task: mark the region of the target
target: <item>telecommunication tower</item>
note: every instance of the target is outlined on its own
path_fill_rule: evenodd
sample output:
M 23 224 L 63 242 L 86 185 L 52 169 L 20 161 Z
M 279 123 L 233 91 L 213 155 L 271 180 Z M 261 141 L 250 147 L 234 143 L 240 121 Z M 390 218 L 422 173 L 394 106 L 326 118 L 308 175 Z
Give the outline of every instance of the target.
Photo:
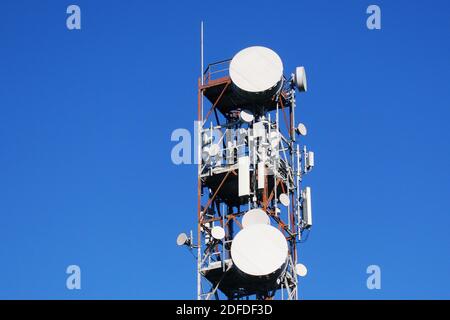
M 230 299 L 272 299 L 277 297 L 288 300 L 298 300 L 298 277 L 304 277 L 307 272 L 306 267 L 298 261 L 297 245 L 305 240 L 312 225 L 311 188 L 303 186 L 303 178 L 314 166 L 314 153 L 308 150 L 302 142 L 308 131 L 303 123 L 295 125 L 296 105 L 296 94 L 307 90 L 305 67 L 297 67 L 289 77 L 284 76 L 282 59 L 273 50 L 260 46 L 252 46 L 239 51 L 233 58 L 209 64 L 202 72 L 198 85 L 198 138 L 197 153 L 199 161 L 198 168 L 198 221 L 196 243 L 192 235 L 180 234 L 177 239 L 177 245 L 185 245 L 197 252 L 197 297 L 202 300 L 225 298 Z

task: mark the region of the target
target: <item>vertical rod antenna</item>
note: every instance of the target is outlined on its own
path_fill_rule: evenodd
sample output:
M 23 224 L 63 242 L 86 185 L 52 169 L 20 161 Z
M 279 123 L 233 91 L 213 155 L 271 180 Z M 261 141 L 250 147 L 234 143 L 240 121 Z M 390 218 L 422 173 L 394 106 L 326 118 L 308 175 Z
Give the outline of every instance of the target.
M 202 299 L 202 291 L 201 268 L 202 264 L 201 261 L 202 259 L 201 254 L 202 250 L 201 235 L 201 219 L 202 215 L 201 208 L 201 178 L 200 180 L 202 162 L 201 155 L 201 139 L 203 127 L 203 89 L 199 88 L 199 99 L 198 104 L 199 102 L 198 129 L 198 144 L 197 148 L 198 160 L 199 164 L 198 165 L 198 218 L 197 243 L 198 241 L 197 250 L 197 299 L 200 300 Z M 200 32 L 200 68 L 201 68 L 199 85 L 202 87 L 204 83 L 203 66 L 203 21 L 201 21 Z
M 200 40 L 200 62 L 201 74 L 200 72 L 201 80 L 201 84 L 203 87 L 204 83 L 204 38 L 204 23 L 205 22 L 201 21 Z M 202 91 L 201 104 L 201 119 L 203 122 L 203 93 Z

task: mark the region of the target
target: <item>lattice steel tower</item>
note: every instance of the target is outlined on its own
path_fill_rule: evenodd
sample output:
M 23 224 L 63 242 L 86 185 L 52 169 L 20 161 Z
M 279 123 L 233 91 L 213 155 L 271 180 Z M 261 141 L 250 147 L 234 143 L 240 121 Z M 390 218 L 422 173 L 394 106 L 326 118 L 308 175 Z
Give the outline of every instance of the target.
M 224 297 L 230 299 L 298 299 L 298 276 L 306 276 L 306 267 L 298 262 L 298 243 L 304 241 L 312 225 L 310 188 L 302 186 L 303 176 L 314 167 L 314 155 L 302 142 L 307 133 L 306 127 L 302 124 L 295 125 L 296 103 L 296 92 L 305 92 L 307 88 L 304 67 L 299 67 L 288 77 L 284 77 L 282 59 L 273 51 L 267 47 L 253 46 L 241 50 L 231 59 L 208 64 L 198 82 L 198 140 L 197 153 L 199 161 L 198 170 L 198 221 L 196 242 L 189 236 L 181 233 L 177 240 L 178 245 L 187 245 L 197 253 L 198 299 L 216 299 Z

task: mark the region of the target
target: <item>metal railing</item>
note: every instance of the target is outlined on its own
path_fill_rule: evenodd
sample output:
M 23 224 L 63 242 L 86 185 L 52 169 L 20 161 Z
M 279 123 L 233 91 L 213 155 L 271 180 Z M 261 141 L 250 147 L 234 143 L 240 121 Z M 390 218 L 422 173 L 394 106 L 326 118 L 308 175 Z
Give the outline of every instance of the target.
M 225 59 L 227 60 L 223 60 L 209 64 L 205 70 L 203 76 L 203 84 L 205 85 L 209 83 L 211 81 L 228 75 L 229 66 L 231 59 Z

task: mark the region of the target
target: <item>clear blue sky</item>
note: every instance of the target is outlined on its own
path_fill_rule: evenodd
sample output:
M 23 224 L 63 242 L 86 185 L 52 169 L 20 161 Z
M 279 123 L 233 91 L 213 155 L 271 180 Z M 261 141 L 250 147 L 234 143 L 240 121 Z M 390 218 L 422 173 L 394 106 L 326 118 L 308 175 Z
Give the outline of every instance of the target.
M 277 5 L 272 1 L 202 1 L 1 1 L 0 16 L 0 298 L 72 298 L 192 299 L 196 295 L 195 261 L 188 251 L 175 246 L 177 233 L 196 227 L 196 166 L 174 166 L 170 159 L 172 129 L 192 127 L 196 114 L 196 83 L 199 70 L 199 21 L 205 20 L 206 60 L 210 62 L 227 58 L 248 45 L 264 45 L 273 48 L 284 60 L 287 73 L 298 65 L 307 66 L 309 93 L 299 96 L 298 118 L 308 125 L 307 143 L 316 153 L 316 168 L 306 181 L 313 188 L 314 227 L 307 243 L 300 247 L 300 258 L 310 272 L 301 282 L 301 298 L 310 299 L 450 298 L 450 127 L 450 5 L 448 1 L 286 1 Z M 82 9 L 82 31 L 68 31 L 65 24 L 67 5 L 77 3 Z M 82 267 L 82 290 L 67 291 L 65 268 L 72 263 Z M 365 27 L 367 5 L 379 4 L 382 11 L 382 30 L 370 31 Z M 366 289 L 366 266 L 377 263 L 382 269 L 382 290 Z

